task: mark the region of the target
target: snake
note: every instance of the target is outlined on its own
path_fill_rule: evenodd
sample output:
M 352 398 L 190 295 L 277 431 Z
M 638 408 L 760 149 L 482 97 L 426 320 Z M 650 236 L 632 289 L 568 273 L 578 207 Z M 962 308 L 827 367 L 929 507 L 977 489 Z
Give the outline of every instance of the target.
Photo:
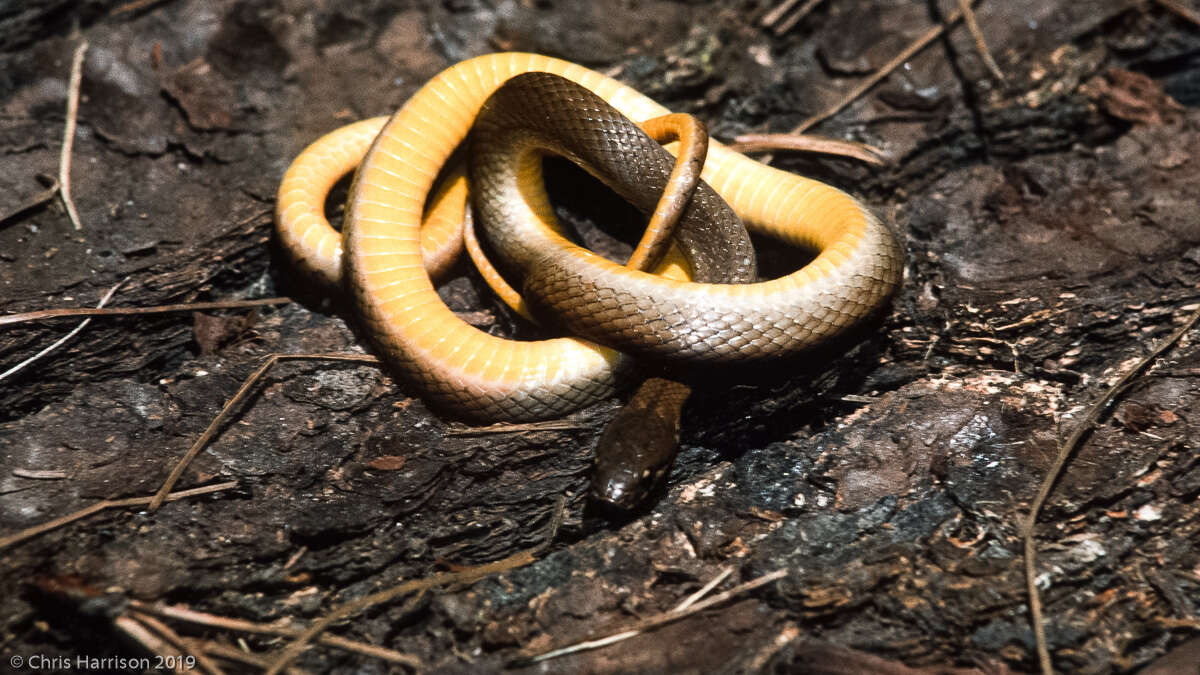
M 469 136 L 485 103 L 507 82 L 525 74 L 548 74 L 579 86 L 590 96 L 561 96 L 539 114 L 573 113 L 565 124 L 618 167 L 638 163 L 620 154 L 624 145 L 606 134 L 613 116 L 598 111 L 596 100 L 635 123 L 669 114 L 668 109 L 614 79 L 567 61 L 529 53 L 498 53 L 462 61 L 434 77 L 391 117 L 363 120 L 322 137 L 299 155 L 281 181 L 276 210 L 278 238 L 298 267 L 347 292 L 366 334 L 382 357 L 431 404 L 463 418 L 482 421 L 531 421 L 558 417 L 614 394 L 633 357 L 660 360 L 685 369 L 710 363 L 750 362 L 796 355 L 833 340 L 883 306 L 901 283 L 904 255 L 893 233 L 855 197 L 824 183 L 768 166 L 711 141 L 694 202 L 718 195 L 750 230 L 815 253 L 810 263 L 776 279 L 736 283 L 753 267 L 750 252 L 710 251 L 736 263 L 730 278 L 690 282 L 626 267 L 570 242 L 556 221 L 542 183 L 540 154 L 510 149 L 472 160 L 471 179 L 455 174 L 430 196 L 450 157 Z M 577 336 L 520 342 L 492 335 L 461 320 L 440 299 L 430 276 L 446 268 L 460 242 L 469 182 L 470 188 L 491 197 L 471 197 L 503 268 L 521 278 L 533 305 Z M 342 175 L 356 169 L 340 234 L 323 218 L 325 195 Z M 636 167 L 625 172 L 630 187 L 613 186 L 619 192 L 661 192 L 666 179 L 660 160 L 652 181 Z M 702 258 L 716 244 L 700 224 L 693 252 Z M 535 136 L 539 149 L 557 151 L 558 140 Z M 475 141 L 471 150 L 490 153 L 492 144 Z M 534 127 L 555 128 L 551 121 L 534 119 Z

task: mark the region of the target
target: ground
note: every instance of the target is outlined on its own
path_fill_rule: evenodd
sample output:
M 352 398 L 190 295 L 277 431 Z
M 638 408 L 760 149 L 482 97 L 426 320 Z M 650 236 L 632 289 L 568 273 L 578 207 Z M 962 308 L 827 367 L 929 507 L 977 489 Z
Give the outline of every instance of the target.
M 909 255 L 903 288 L 887 312 L 846 340 L 805 360 L 700 391 L 689 406 L 682 456 L 653 503 L 624 519 L 592 510 L 584 496 L 593 442 L 619 403 L 600 404 L 550 426 L 482 431 L 431 411 L 401 382 L 372 365 L 303 362 L 280 366 L 185 474 L 178 490 L 233 481 L 232 488 L 146 510 L 114 508 L 7 547 L 0 563 L 0 652 L 11 658 L 146 656 L 126 629 L 139 607 L 165 605 L 254 622 L 306 625 L 341 604 L 398 583 L 539 550 L 536 562 L 483 579 L 391 601 L 333 626 L 332 634 L 397 650 L 434 672 L 1032 672 L 1038 668 L 1022 565 L 1021 525 L 1059 447 L 1109 385 L 1198 309 L 1200 234 L 1195 188 L 1200 178 L 1200 27 L 1158 2 L 981 2 L 976 17 L 1005 78 L 990 73 L 968 31 L 958 26 L 814 132 L 875 145 L 890 159 L 885 167 L 777 152 L 774 165 L 821 178 L 863 197 L 897 232 Z M 16 532 L 105 500 L 150 495 L 246 376 L 270 353 L 364 351 L 352 314 L 298 281 L 272 243 L 273 191 L 292 156 L 326 130 L 396 109 L 423 82 L 458 59 L 506 48 L 550 53 L 614 75 L 671 107 L 702 116 L 716 138 L 790 129 L 836 101 L 957 6 L 908 0 L 831 0 L 785 32 L 760 22 L 776 2 L 555 1 L 302 3 L 279 0 L 62 3 L 42 0 L 0 10 L 0 313 L 92 305 L 120 281 L 112 305 L 131 306 L 291 295 L 303 302 L 249 310 L 97 319 L 65 347 L 4 381 L 0 393 L 0 536 Z M 1167 672 L 1196 662 L 1200 568 L 1200 356 L 1187 335 L 1113 404 L 1071 458 L 1036 526 L 1037 569 L 1053 666 L 1066 673 Z M 715 592 L 781 569 L 786 577 L 620 644 L 527 667 L 520 658 L 609 633 L 671 608 L 727 568 L 733 572 Z M 88 40 L 70 182 L 83 227 L 75 231 L 58 200 L 19 211 L 58 171 L 72 51 Z M 452 308 L 497 332 L 519 331 L 463 267 L 442 291 Z M 12 367 L 68 332 L 74 320 L 0 326 L 0 369 Z M 259 655 L 278 654 L 282 638 L 163 620 L 206 651 L 237 645 Z M 320 644 L 295 662 L 306 671 L 384 671 L 411 667 Z M 564 215 L 582 228 L 626 212 L 617 204 L 578 197 L 594 187 L 576 176 L 556 188 Z

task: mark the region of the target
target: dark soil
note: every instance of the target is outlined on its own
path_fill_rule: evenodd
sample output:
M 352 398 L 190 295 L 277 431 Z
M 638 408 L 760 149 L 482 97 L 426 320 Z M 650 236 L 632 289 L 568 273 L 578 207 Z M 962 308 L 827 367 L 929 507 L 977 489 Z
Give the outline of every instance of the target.
M 756 379 L 703 390 L 690 404 L 683 455 L 651 506 L 623 520 L 592 510 L 585 497 L 592 445 L 618 402 L 594 406 L 553 427 L 480 435 L 430 411 L 401 383 L 373 366 L 311 363 L 282 365 L 186 473 L 180 489 L 234 480 L 237 488 L 165 505 L 158 513 L 113 509 L 9 547 L 0 562 L 2 658 L 145 656 L 115 625 L 132 600 L 177 605 L 238 619 L 305 625 L 338 605 L 400 581 L 499 559 L 545 542 L 558 500 L 566 497 L 566 519 L 544 558 L 507 574 L 375 608 L 333 627 L 332 633 L 406 652 L 438 672 L 1028 672 L 1037 669 L 1021 559 L 1020 525 L 1061 441 L 1120 374 L 1176 328 L 1200 301 L 1200 28 L 1153 2 L 984 1 L 977 18 L 1007 79 L 992 78 L 965 29 L 957 27 L 815 132 L 874 144 L 893 160 L 886 168 L 779 153 L 773 163 L 832 182 L 867 199 L 897 230 L 909 253 L 905 286 L 888 312 L 839 346 Z M 57 200 L 0 222 L 0 312 L 92 305 L 122 279 L 114 304 L 135 306 L 303 293 L 271 242 L 274 189 L 290 158 L 325 130 L 396 109 L 423 82 L 460 58 L 505 49 L 541 51 L 609 72 L 675 109 L 697 113 L 721 141 L 745 132 L 784 131 L 831 104 L 957 5 L 899 0 L 832 0 L 782 36 L 758 23 L 775 2 L 387 1 L 184 0 L 147 2 L 37 0 L 0 6 L 0 217 L 30 200 L 57 170 L 75 28 L 89 41 L 71 177 L 84 229 L 74 230 Z M 0 531 L 7 535 L 109 498 L 149 495 L 248 374 L 271 352 L 358 351 L 364 346 L 341 302 L 311 301 L 253 311 L 98 319 L 66 346 L 0 385 Z M 1067 673 L 1195 672 L 1200 587 L 1200 354 L 1188 336 L 1120 398 L 1069 463 L 1037 526 L 1038 569 L 1054 666 Z M 786 567 L 789 576 L 748 595 L 618 645 L 520 669 L 517 657 L 604 634 L 672 607 L 728 567 L 735 571 L 720 589 Z M 26 359 L 71 329 L 73 320 L 0 327 L 0 371 Z M 450 305 L 502 333 L 512 327 L 464 268 L 444 289 Z M 296 662 L 305 671 L 378 672 L 405 667 L 320 645 Z M 183 635 L 272 654 L 282 639 L 167 622 Z M 557 190 L 565 214 L 582 227 L 622 208 L 583 204 L 571 179 Z

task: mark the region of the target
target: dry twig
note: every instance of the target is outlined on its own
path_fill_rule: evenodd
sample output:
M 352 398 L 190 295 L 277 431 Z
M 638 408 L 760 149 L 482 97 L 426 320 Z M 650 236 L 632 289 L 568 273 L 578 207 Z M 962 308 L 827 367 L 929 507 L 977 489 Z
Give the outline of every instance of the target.
M 531 664 L 570 654 L 606 646 L 633 636 L 655 627 L 676 621 L 727 601 L 732 598 L 782 578 L 788 574 L 785 568 L 767 574 L 723 592 L 704 601 L 685 606 L 681 606 L 666 612 L 643 619 L 632 624 L 629 628 L 604 637 L 591 639 L 520 660 L 510 665 L 514 667 Z
M 873 146 L 863 143 L 804 134 L 745 134 L 735 138 L 730 148 L 739 152 L 787 150 L 827 154 L 847 157 L 878 166 L 886 165 L 885 154 Z
M 169 644 L 169 642 L 149 629 L 146 625 L 129 616 L 118 616 L 112 621 L 116 629 L 151 653 L 168 660 L 183 660 L 183 654 Z
M 547 527 L 547 535 L 543 543 L 494 562 L 435 575 L 403 583 L 342 605 L 315 622 L 282 651 L 273 661 L 265 675 L 277 675 L 305 650 L 309 644 L 335 622 L 375 606 L 410 593 L 423 593 L 433 588 L 454 584 L 470 584 L 494 574 L 518 568 L 531 563 L 555 540 L 565 511 L 566 499 L 561 495 L 556 503 L 550 522 Z
M 933 27 L 909 45 L 890 61 L 854 88 L 841 99 L 823 111 L 808 118 L 791 131 L 792 134 L 801 134 L 818 123 L 836 114 L 888 76 L 896 69 L 939 37 L 962 18 L 962 11 L 954 10 L 943 23 Z
M 292 303 L 291 297 L 274 297 L 259 299 L 188 303 L 143 307 L 81 308 L 57 308 L 0 316 L 0 326 L 51 319 L 81 316 L 123 316 L 178 312 L 204 311 L 218 309 L 232 309 Z
M 325 360 L 350 361 L 377 364 L 379 360 L 373 356 L 362 354 L 273 354 L 253 373 L 244 382 L 232 398 L 228 401 L 202 434 L 179 461 L 175 465 L 165 481 L 149 504 L 148 510 L 152 512 L 158 509 L 190 463 L 213 437 L 238 404 L 248 395 L 252 388 L 271 366 L 280 361 L 291 360 Z
M 130 607 L 139 615 L 151 615 L 198 625 L 245 633 L 296 638 L 303 634 L 305 629 L 259 623 L 209 614 L 177 606 L 149 604 L 133 600 Z M 321 635 L 314 640 L 319 644 L 369 656 L 390 662 L 415 668 L 422 667 L 421 661 L 415 657 L 396 651 L 332 635 Z M 270 665 L 268 660 L 261 659 L 259 665 L 264 669 Z M 206 646 L 205 651 L 212 651 Z
M 29 211 L 50 201 L 59 193 L 60 185 L 59 181 L 55 178 L 42 175 L 39 175 L 39 179 L 48 179 L 47 187 L 44 190 L 22 204 L 5 214 L 0 215 L 0 224 L 5 223 Z
M 725 567 L 721 572 L 691 595 L 686 598 L 674 608 L 676 611 L 685 610 L 708 595 L 709 592 L 727 578 L 735 571 L 733 567 Z
M 100 501 L 73 513 L 61 517 L 20 531 L 5 537 L 0 537 L 0 550 L 19 542 L 68 524 L 107 509 L 149 505 L 154 497 L 136 497 L 121 499 Z M 171 501 L 223 491 L 237 486 L 236 480 L 223 483 L 186 490 L 166 495 L 165 501 Z
M 85 53 L 88 48 L 88 43 L 84 41 L 79 44 L 74 53 L 68 91 L 67 112 L 63 143 L 60 158 L 59 173 L 60 193 L 69 217 L 74 225 L 75 230 L 81 230 L 82 226 L 71 196 L 70 179 L 71 156 L 76 128 L 78 109 L 78 102 L 81 85 L 82 67 Z
M 814 10 L 824 0 L 808 0 L 802 7 L 780 24 L 780 20 L 801 0 L 785 0 L 762 17 L 760 25 L 771 29 L 777 35 L 781 35 L 787 32 L 806 16 Z
M 366 609 L 414 592 L 423 592 L 436 587 L 459 583 L 469 584 L 494 574 L 524 566 L 535 560 L 535 549 L 520 552 L 498 561 L 457 571 L 440 573 L 424 578 L 406 582 L 347 603 L 335 609 L 315 622 L 283 650 L 272 662 L 264 675 L 276 675 L 304 651 L 310 642 L 335 622 L 358 613 Z
M 147 8 L 164 0 L 132 0 L 114 9 L 111 13 L 112 16 L 117 16 L 121 14 L 139 11 Z
M 635 629 L 625 630 L 602 638 L 584 641 L 570 646 L 544 653 L 530 659 L 529 663 L 556 658 L 574 653 L 596 649 L 635 637 L 643 631 Z M 678 604 L 672 611 L 677 612 L 685 611 L 701 599 L 733 572 L 733 568 L 727 568 L 690 596 Z
M 88 318 L 79 323 L 75 328 L 39 352 L 0 374 L 0 382 L 42 358 L 70 340 L 92 321 Z M 121 285 L 125 282 L 127 277 L 116 284 L 102 297 L 97 306 L 96 310 L 84 310 L 87 311 L 95 311 L 101 309 L 110 300 Z M 5 323 L 0 319 L 0 326 Z
M 149 629 L 155 632 L 162 640 L 192 659 L 196 666 L 203 672 L 213 675 L 223 675 L 224 671 L 201 651 L 196 649 L 168 626 L 153 616 L 139 616 L 136 620 Z M 175 670 L 182 673 L 186 673 L 188 669 L 184 666 L 184 663 L 179 663 Z
M 229 661 L 249 665 L 259 669 L 264 669 L 269 666 L 269 662 L 258 655 L 246 652 L 231 646 L 211 641 L 189 640 L 198 649 L 209 655 Z M 293 667 L 287 671 L 292 675 L 302 675 L 308 672 Z
M 78 316 L 102 317 L 142 315 L 177 312 L 205 311 L 219 309 L 233 309 L 292 303 L 293 299 L 286 297 L 240 300 L 187 303 L 142 307 L 78 308 L 57 308 L 0 316 L 0 326 L 11 325 L 20 323 Z
M 60 480 L 70 477 L 66 471 L 58 470 L 42 470 L 15 468 L 10 471 L 10 474 L 15 477 L 36 480 Z
M 1159 5 L 1170 11 L 1178 16 L 1195 24 L 1200 27 L 1200 13 L 1190 9 L 1180 4 L 1174 0 L 1155 0 Z
M 1043 481 L 1033 502 L 1023 531 L 1026 584 L 1041 671 L 1047 675 L 1054 673 L 1046 641 L 1040 595 L 1036 586 L 1036 549 L 1034 541 L 1034 530 L 1038 516 L 1067 461 L 1074 453 L 1084 436 L 1092 430 L 1113 401 L 1131 385 L 1135 377 L 1173 345 L 1200 320 L 1200 309 L 1197 309 L 1182 326 L 1118 379 L 1097 402 L 1093 404 L 1065 443 L 1060 446 L 1054 462 Z
M 1006 81 L 1004 75 L 992 56 L 987 44 L 983 33 L 978 23 L 974 12 L 971 7 L 971 0 L 958 0 L 958 7 L 966 25 L 974 40 L 976 48 L 982 60 L 993 76 L 1000 82 Z

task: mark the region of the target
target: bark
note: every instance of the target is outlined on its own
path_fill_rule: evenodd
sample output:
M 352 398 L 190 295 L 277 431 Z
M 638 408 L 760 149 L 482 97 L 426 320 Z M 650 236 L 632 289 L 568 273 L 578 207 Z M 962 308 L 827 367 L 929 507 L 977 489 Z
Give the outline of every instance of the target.
M 816 132 L 873 143 L 894 160 L 884 169 L 779 153 L 775 164 L 832 182 L 864 197 L 898 230 L 910 256 L 904 288 L 890 309 L 840 344 L 754 377 L 721 378 L 689 404 L 683 454 L 651 506 L 623 520 L 591 510 L 585 499 L 592 445 L 618 404 L 608 401 L 550 427 L 479 434 L 429 410 L 406 385 L 373 366 L 312 363 L 280 365 L 185 475 L 182 488 L 236 479 L 238 488 L 144 512 L 111 509 L 6 549 L 0 567 L 4 657 L 144 655 L 112 625 L 133 600 L 168 603 L 251 621 L 312 621 L 336 606 L 402 580 L 495 560 L 542 543 L 561 496 L 567 517 L 547 555 L 523 569 L 374 609 L 331 629 L 337 634 L 407 652 L 438 672 L 537 670 L 511 665 L 519 656 L 608 632 L 672 607 L 728 566 L 736 571 L 722 588 L 783 568 L 788 577 L 731 602 L 614 646 L 549 662 L 549 670 L 577 672 L 1029 672 L 1036 668 L 1021 561 L 1021 523 L 1060 442 L 1115 378 L 1195 310 L 1200 258 L 1195 186 L 1200 183 L 1200 28 L 1150 2 L 982 2 L 977 16 L 1007 81 L 993 81 L 966 30 L 957 27 Z M 756 24 L 769 3 L 628 2 L 606 3 L 268 2 L 183 0 L 153 3 L 27 3 L 0 10 L 0 215 L 44 189 L 38 174 L 56 175 L 75 22 L 88 42 L 71 184 L 85 229 L 75 232 L 57 200 L 0 223 L 0 312 L 90 305 L 123 278 L 115 306 L 295 294 L 305 303 L 245 312 L 97 320 L 67 346 L 0 386 L 0 531 L 11 533 L 106 499 L 150 494 L 248 374 L 271 352 L 356 351 L 365 346 L 344 306 L 303 288 L 270 243 L 274 188 L 287 163 L 306 144 L 342 123 L 395 110 L 423 82 L 454 61 L 495 49 L 537 50 L 610 72 L 674 109 L 697 113 L 721 141 L 745 132 L 784 131 L 829 105 L 933 23 L 928 3 L 846 1 L 827 3 L 783 36 Z M 1200 561 L 1197 350 L 1187 337 L 1116 403 L 1072 459 L 1036 529 L 1049 645 L 1057 669 L 1104 674 L 1185 661 L 1196 619 Z M 612 252 L 626 244 L 593 232 L 596 222 L 630 226 L 629 210 L 568 169 L 552 187 L 564 218 Z M 447 303 L 496 331 L 531 335 L 492 305 L 464 266 L 442 290 Z M 0 328 L 0 363 L 6 369 L 67 332 L 70 320 Z M 300 657 L 305 670 L 386 669 L 380 660 L 320 646 Z M 271 652 L 280 640 L 171 624 L 185 634 Z M 783 270 L 795 257 L 764 250 L 762 268 Z

